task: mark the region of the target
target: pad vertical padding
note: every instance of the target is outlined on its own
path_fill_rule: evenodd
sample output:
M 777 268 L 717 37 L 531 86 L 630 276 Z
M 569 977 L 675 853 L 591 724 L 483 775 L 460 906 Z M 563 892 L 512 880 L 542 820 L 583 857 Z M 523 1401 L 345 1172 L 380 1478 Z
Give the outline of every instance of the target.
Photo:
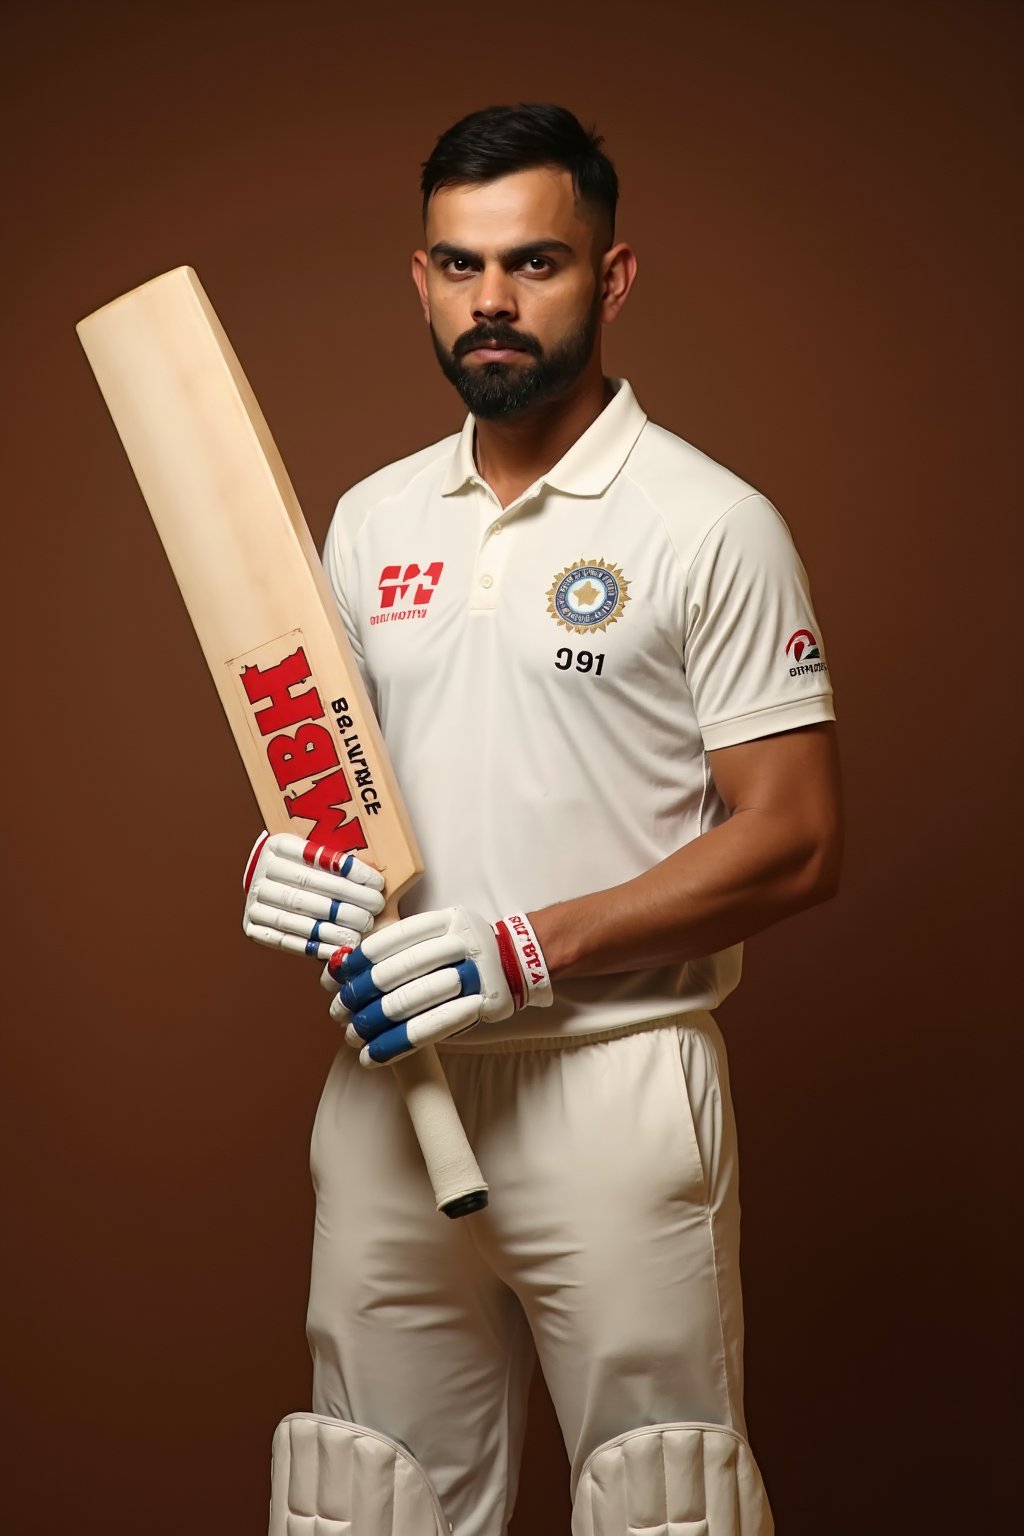
M 574 1500 L 572 1536 L 773 1536 L 774 1526 L 759 1472 L 746 1440 L 730 1428 L 704 1424 L 674 1424 L 632 1431 L 599 1447 L 585 1463 Z
M 286 1417 L 276 1429 L 273 1445 L 272 1490 L 269 1536 L 449 1536 L 450 1527 L 443 1517 L 439 1502 L 421 1467 L 401 1445 L 376 1431 L 321 1415 L 299 1413 Z

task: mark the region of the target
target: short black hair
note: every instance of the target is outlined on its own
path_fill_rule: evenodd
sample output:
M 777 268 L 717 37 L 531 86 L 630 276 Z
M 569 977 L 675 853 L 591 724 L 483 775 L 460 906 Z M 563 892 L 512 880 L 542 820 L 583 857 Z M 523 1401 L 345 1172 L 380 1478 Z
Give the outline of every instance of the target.
M 424 221 L 431 195 L 441 187 L 463 184 L 481 184 L 512 173 L 543 166 L 557 166 L 571 173 L 576 199 L 604 210 L 613 234 L 618 196 L 618 178 L 612 162 L 602 150 L 603 138 L 592 129 L 586 130 L 570 110 L 551 103 L 520 103 L 514 106 L 493 106 L 476 111 L 460 119 L 440 136 L 429 158 L 423 163 L 421 181 Z

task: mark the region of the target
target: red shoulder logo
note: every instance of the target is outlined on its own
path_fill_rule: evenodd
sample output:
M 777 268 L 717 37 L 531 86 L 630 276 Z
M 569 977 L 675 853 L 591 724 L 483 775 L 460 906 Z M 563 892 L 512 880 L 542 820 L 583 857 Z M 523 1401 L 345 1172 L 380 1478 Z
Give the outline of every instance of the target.
M 807 660 L 820 658 L 820 652 L 814 634 L 807 629 L 799 629 L 790 638 L 785 647 L 785 652 L 788 657 L 792 651 L 793 661 L 799 664 L 806 652 Z
M 822 660 L 820 646 L 815 636 L 809 629 L 801 628 L 792 634 L 785 646 L 785 655 L 791 661 L 790 674 L 793 678 L 806 673 L 827 671 L 827 664 Z

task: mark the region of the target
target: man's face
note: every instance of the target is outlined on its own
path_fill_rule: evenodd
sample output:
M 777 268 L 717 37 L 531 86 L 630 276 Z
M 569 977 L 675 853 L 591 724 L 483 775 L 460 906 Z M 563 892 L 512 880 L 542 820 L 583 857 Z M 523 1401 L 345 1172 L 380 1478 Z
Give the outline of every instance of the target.
M 440 365 L 474 416 L 486 419 L 508 418 L 565 393 L 585 369 L 593 354 L 599 326 L 601 300 L 600 219 L 577 206 L 570 173 L 549 167 L 516 173 L 485 184 L 443 188 L 430 198 L 426 228 L 426 249 L 414 256 L 414 272 Z

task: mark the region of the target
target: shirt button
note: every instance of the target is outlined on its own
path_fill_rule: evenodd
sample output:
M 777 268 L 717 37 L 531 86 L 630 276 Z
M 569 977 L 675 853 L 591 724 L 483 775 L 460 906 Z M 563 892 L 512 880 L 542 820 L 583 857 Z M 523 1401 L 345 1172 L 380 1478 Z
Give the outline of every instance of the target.
M 480 584 L 483 588 L 488 589 L 493 585 L 493 580 L 492 576 L 488 574 L 485 574 L 480 577 Z
M 502 522 L 498 521 L 493 526 L 492 531 L 496 534 L 500 534 L 503 528 Z

